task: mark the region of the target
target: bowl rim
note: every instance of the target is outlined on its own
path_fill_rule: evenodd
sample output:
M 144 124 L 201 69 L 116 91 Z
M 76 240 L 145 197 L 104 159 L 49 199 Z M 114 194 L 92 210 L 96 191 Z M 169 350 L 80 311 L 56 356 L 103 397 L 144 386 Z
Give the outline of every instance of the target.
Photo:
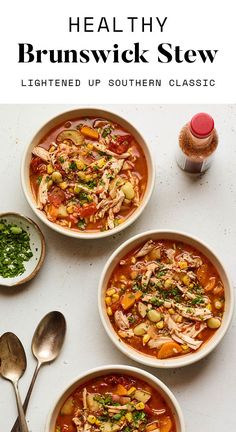
M 100 373 L 104 376 L 103 372 L 112 373 L 113 370 L 117 370 L 119 374 L 120 373 L 129 374 L 129 372 L 137 374 L 143 380 L 147 379 L 151 381 L 155 386 L 155 387 L 160 388 L 164 395 L 169 398 L 176 412 L 176 416 L 180 426 L 179 432 L 185 432 L 185 425 L 183 413 L 178 401 L 173 393 L 166 384 L 154 375 L 147 371 L 139 368 L 135 366 L 116 364 L 107 364 L 109 365 L 98 366 L 80 373 L 77 377 L 73 379 L 59 395 L 50 410 L 46 420 L 46 424 L 44 430 L 46 432 L 51 432 L 50 425 L 52 418 L 57 407 L 66 392 L 70 390 L 70 388 L 77 384 L 77 381 L 79 386 L 79 381 L 87 378 L 89 380 L 90 375 L 102 372 Z
M 38 233 L 40 238 L 41 246 L 41 252 L 40 257 L 36 266 L 28 276 L 23 278 L 16 282 L 15 283 L 7 284 L 0 283 L 0 286 L 8 287 L 12 287 L 20 285 L 25 283 L 29 281 L 35 277 L 41 268 L 43 264 L 45 258 L 46 250 L 46 244 L 44 236 L 40 228 L 36 222 L 35 222 L 30 218 L 20 213 L 14 212 L 3 212 L 5 213 L 0 213 L 0 219 L 9 216 L 15 216 L 16 218 L 23 219 L 33 227 Z M 22 278 L 24 274 L 23 272 L 22 276 Z
M 220 343 L 229 327 L 232 320 L 234 305 L 234 292 L 232 284 L 224 265 L 222 261 L 208 245 L 200 239 L 188 233 L 176 230 L 158 229 L 160 230 L 149 230 L 138 234 L 130 238 L 121 244 L 109 257 L 104 267 L 99 280 L 98 289 L 98 308 L 101 321 L 106 332 L 110 339 L 121 352 L 133 360 L 146 366 L 165 369 L 172 368 L 176 368 L 190 365 L 202 359 L 210 353 Z M 210 338 L 200 350 L 180 357 L 173 357 L 169 359 L 161 360 L 155 358 L 151 356 L 146 355 L 124 343 L 119 337 L 116 332 L 111 329 L 107 322 L 107 316 L 104 310 L 103 295 L 103 283 L 108 271 L 116 257 L 123 251 L 127 248 L 127 250 L 124 254 L 131 250 L 132 248 L 129 249 L 129 245 L 138 240 L 142 241 L 145 237 L 150 237 L 153 235 L 166 235 L 168 236 L 175 235 L 183 237 L 183 242 L 193 241 L 193 242 L 201 245 L 220 265 L 225 277 L 227 284 L 229 298 L 227 316 L 224 312 L 224 323 L 221 327 L 221 332 L 216 334 L 214 338 Z
M 45 224 L 50 228 L 59 233 L 66 236 L 79 239 L 89 240 L 105 238 L 118 233 L 129 227 L 133 223 L 135 222 L 145 209 L 149 202 L 154 189 L 155 181 L 155 166 L 149 146 L 142 133 L 129 121 L 119 114 L 96 106 L 83 106 L 81 107 L 67 110 L 60 113 L 43 123 L 31 138 L 24 151 L 21 163 L 21 183 L 24 194 L 27 201 L 36 216 Z M 78 112 L 82 116 L 82 111 L 90 112 L 99 111 L 101 116 L 113 116 L 117 118 L 117 124 L 120 121 L 130 126 L 144 143 L 146 149 L 143 149 L 142 144 L 138 143 L 145 153 L 145 158 L 149 160 L 148 175 L 149 184 L 145 192 L 144 198 L 138 208 L 132 212 L 130 216 L 120 225 L 110 230 L 94 232 L 83 232 L 67 229 L 49 221 L 42 211 L 36 208 L 36 205 L 33 201 L 33 199 L 28 192 L 26 177 L 27 179 L 26 161 L 29 151 L 30 146 L 42 129 L 47 127 L 48 124 L 65 115 L 72 114 Z

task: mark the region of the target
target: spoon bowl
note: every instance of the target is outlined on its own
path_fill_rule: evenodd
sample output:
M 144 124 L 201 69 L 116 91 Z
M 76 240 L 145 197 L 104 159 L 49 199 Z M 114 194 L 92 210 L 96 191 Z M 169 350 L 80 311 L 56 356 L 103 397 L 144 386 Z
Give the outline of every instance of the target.
M 41 320 L 36 329 L 33 337 L 32 344 L 32 351 L 36 359 L 41 363 L 47 363 L 55 360 L 61 350 L 62 345 L 64 341 L 65 334 L 66 328 L 66 324 L 64 316 L 59 311 L 54 311 L 49 313 Z
M 17 381 L 21 378 L 24 373 L 26 369 L 27 364 L 26 357 L 23 346 L 18 338 L 13 333 L 7 332 L 1 336 L 0 343 L 0 353 L 1 367 L 0 372 L 2 377 L 10 381 Z
M 18 388 L 18 382 L 24 373 L 26 369 L 27 362 L 25 352 L 23 346 L 17 336 L 11 332 L 7 332 L 1 336 L 0 341 L 0 372 L 2 377 L 10 381 L 14 388 L 18 410 L 19 420 L 19 428 L 20 432 L 28 432 L 28 427 L 26 421 L 22 404 Z

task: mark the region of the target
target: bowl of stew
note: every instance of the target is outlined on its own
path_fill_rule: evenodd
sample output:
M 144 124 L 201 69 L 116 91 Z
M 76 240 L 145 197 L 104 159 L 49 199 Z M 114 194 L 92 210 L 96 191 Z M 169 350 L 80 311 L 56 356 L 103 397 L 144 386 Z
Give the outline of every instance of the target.
M 144 139 L 134 126 L 118 115 L 104 110 L 92 108 L 80 108 L 59 115 L 48 122 L 38 131 L 27 148 L 23 159 L 21 173 L 23 189 L 27 200 L 33 210 L 40 219 L 51 228 L 61 233 L 72 237 L 83 238 L 101 238 L 120 231 L 135 221 L 144 209 L 150 198 L 154 184 L 154 167 L 148 147 Z
M 96 368 L 81 375 L 66 389 L 58 399 L 53 409 L 49 415 L 45 430 L 45 432 L 74 432 L 87 430 L 91 432 L 131 432 L 139 430 L 145 432 L 184 432 L 185 428 L 182 413 L 178 403 L 171 391 L 156 377 L 142 370 L 128 366 L 113 365 Z
M 121 351 L 134 360 L 149 366 L 164 368 L 181 367 L 196 362 L 211 352 L 221 340 L 229 326 L 232 317 L 233 307 L 233 290 L 226 271 L 222 263 L 212 250 L 201 241 L 187 234 L 173 231 L 150 231 L 133 237 L 120 246 L 111 256 L 104 268 L 99 285 L 98 301 L 101 320 L 106 331 L 112 341 Z

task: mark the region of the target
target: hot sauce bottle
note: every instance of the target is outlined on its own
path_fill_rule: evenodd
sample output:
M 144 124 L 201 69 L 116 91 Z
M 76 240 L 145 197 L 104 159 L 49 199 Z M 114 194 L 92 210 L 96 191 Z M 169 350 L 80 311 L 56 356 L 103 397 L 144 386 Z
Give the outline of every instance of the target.
M 179 139 L 179 144 L 176 157 L 178 165 L 181 169 L 190 173 L 201 173 L 205 171 L 210 167 L 213 157 L 213 156 L 218 144 L 218 136 L 214 126 L 214 120 L 208 113 L 199 113 L 194 115 L 190 122 L 185 125 L 180 132 Z

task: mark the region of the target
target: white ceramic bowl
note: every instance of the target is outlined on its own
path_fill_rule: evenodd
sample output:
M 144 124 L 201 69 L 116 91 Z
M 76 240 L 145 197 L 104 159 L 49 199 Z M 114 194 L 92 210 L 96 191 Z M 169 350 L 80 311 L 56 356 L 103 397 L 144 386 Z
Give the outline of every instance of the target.
M 80 385 L 89 381 L 94 378 L 104 376 L 115 373 L 123 374 L 140 379 L 146 382 L 159 392 L 165 400 L 167 404 L 170 408 L 173 414 L 176 424 L 176 432 L 184 432 L 185 430 L 183 415 L 179 405 L 175 397 L 165 384 L 157 378 L 149 373 L 143 370 L 134 367 L 121 365 L 109 365 L 101 367 L 95 368 L 84 373 L 75 379 L 59 397 L 56 402 L 48 417 L 45 429 L 45 432 L 54 432 L 56 419 L 60 409 L 63 403 L 76 388 Z
M 45 242 L 44 237 L 40 229 L 36 223 L 29 218 L 26 217 L 17 213 L 2 213 L 0 216 L 0 220 L 4 220 L 8 224 L 15 224 L 24 230 L 29 234 L 30 238 L 30 247 L 33 255 L 28 261 L 24 263 L 25 268 L 25 272 L 21 275 L 10 278 L 4 278 L 0 275 L 0 285 L 10 287 L 19 285 L 29 281 L 38 273 L 44 261 L 45 255 Z
M 21 169 L 21 179 L 24 193 L 29 204 L 37 216 L 49 227 L 62 234 L 72 237 L 86 239 L 90 239 L 101 238 L 116 234 L 124 229 L 134 222 L 140 215 L 146 206 L 151 196 L 154 186 L 155 170 L 149 149 L 144 139 L 135 127 L 123 118 L 111 112 L 96 108 L 78 108 L 76 110 L 65 112 L 55 117 L 42 126 L 33 138 L 27 148 L 24 154 Z M 132 134 L 143 150 L 147 162 L 148 178 L 146 189 L 143 199 L 139 207 L 129 216 L 125 222 L 111 230 L 100 232 L 89 233 L 70 230 L 55 223 L 50 222 L 43 211 L 37 209 L 36 203 L 31 189 L 29 177 L 29 167 L 31 159 L 31 154 L 32 150 L 47 133 L 57 125 L 67 121 L 86 116 L 102 117 L 118 123 L 126 130 Z
M 111 340 L 117 347 L 121 351 L 133 360 L 148 366 L 162 368 L 173 368 L 185 366 L 196 362 L 206 356 L 216 347 L 223 337 L 229 327 L 232 316 L 234 304 L 233 289 L 230 281 L 222 263 L 216 256 L 212 250 L 200 240 L 184 233 L 169 230 L 167 231 L 156 230 L 139 234 L 133 237 L 121 245 L 109 258 L 104 268 L 99 282 L 98 299 L 98 304 L 101 320 L 106 331 Z M 140 245 L 150 239 L 156 240 L 161 239 L 168 239 L 176 241 L 181 241 L 194 247 L 201 252 L 210 260 L 217 270 L 224 285 L 225 293 L 225 309 L 221 326 L 209 340 L 203 344 L 201 348 L 195 352 L 180 356 L 161 360 L 136 350 L 121 340 L 111 324 L 106 311 L 105 300 L 105 293 L 108 282 L 115 267 L 119 262 L 127 253 Z

